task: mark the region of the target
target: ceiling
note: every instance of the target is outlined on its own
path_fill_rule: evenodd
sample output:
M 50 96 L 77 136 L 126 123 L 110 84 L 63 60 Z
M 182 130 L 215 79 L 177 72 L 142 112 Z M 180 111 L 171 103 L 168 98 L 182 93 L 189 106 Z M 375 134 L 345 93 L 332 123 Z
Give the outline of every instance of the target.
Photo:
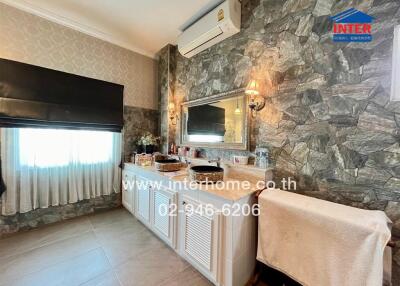
M 87 1 L 77 0 L 0 0 L 4 3 L 37 15 L 101 39 L 145 55 L 152 57 L 163 47 L 169 43 L 174 44 L 182 30 L 194 21 L 223 1 L 223 0 L 108 0 L 91 0 Z

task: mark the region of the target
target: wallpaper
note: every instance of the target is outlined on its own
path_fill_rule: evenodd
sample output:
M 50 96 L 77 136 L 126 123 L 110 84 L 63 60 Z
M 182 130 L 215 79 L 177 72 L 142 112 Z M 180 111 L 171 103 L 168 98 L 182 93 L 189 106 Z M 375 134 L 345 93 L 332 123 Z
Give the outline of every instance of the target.
M 28 13 L 0 3 L 0 58 L 4 58 L 93 78 L 125 85 L 124 97 L 125 105 L 151 109 L 158 109 L 158 103 L 156 91 L 156 83 L 157 69 L 155 60 L 95 38 Z
M 158 97 L 156 91 L 157 64 L 155 60 L 60 25 L 0 3 L 0 58 L 4 58 L 84 76 L 117 83 L 124 85 L 124 151 L 127 159 L 134 149 L 135 142 L 146 131 L 157 133 L 158 115 Z M 0 236 L 71 218 L 77 216 L 89 214 L 101 209 L 109 209 L 120 205 L 121 199 L 119 194 L 104 196 L 68 205 L 35 210 L 25 214 L 19 214 L 12 216 L 0 216 Z

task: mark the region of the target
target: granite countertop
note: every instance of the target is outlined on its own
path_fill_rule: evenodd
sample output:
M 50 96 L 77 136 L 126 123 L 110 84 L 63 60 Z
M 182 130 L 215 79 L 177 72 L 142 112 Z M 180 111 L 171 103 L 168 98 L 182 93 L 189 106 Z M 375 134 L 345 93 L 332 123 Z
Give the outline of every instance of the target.
M 257 190 L 257 185 L 255 180 L 248 181 L 241 176 L 237 176 L 232 173 L 230 177 L 230 173 L 224 175 L 224 181 L 214 184 L 200 184 L 190 181 L 188 173 L 188 167 L 175 172 L 161 172 L 156 170 L 154 166 L 137 166 L 131 163 L 125 163 L 125 166 L 129 168 L 136 168 L 140 169 L 144 171 L 148 171 L 169 179 L 173 181 L 178 182 L 183 185 L 186 184 L 192 189 L 193 188 L 200 191 L 206 192 L 224 199 L 231 201 L 236 201 L 241 199 L 256 192 Z

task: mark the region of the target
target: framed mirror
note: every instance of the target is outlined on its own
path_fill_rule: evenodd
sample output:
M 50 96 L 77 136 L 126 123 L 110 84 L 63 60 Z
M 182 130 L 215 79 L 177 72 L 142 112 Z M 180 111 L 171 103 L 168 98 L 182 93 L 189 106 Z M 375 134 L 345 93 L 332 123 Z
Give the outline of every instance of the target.
M 181 145 L 186 146 L 231 149 L 234 150 L 247 150 L 249 137 L 249 118 L 247 105 L 247 97 L 244 92 L 244 89 L 216 95 L 209 97 L 186 102 L 181 105 L 181 129 L 180 136 Z

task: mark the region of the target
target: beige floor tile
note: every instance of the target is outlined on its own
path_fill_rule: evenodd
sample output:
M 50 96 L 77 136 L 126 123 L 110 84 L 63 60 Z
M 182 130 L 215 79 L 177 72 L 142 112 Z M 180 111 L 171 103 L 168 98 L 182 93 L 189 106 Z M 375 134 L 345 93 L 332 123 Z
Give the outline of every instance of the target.
M 209 281 L 196 270 L 192 267 L 188 267 L 188 268 L 176 275 L 175 275 L 158 285 L 163 286 L 184 286 L 182 285 L 189 286 L 212 286 L 213 284 Z
M 50 244 L 21 254 L 0 259 L 0 284 L 11 279 L 39 271 L 82 254 L 100 247 L 93 232 L 90 231 L 83 234 L 84 235 L 77 236 Z
M 109 271 L 81 285 L 84 286 L 120 286 L 120 284 L 114 272 L 113 271 Z
M 80 235 L 92 229 L 91 223 L 87 217 L 74 219 L 64 222 L 42 227 L 35 230 L 19 233 L 10 237 L 0 240 L 0 258 L 4 258 L 10 256 L 14 256 L 21 253 L 68 238 L 73 236 Z
M 89 216 L 88 217 L 94 228 L 98 228 L 109 224 L 117 224 L 128 221 L 135 221 L 135 219 L 132 214 L 131 214 L 126 210 L 122 208 L 119 208 L 114 210 L 100 213 Z
M 121 234 L 109 239 L 110 240 L 99 239 L 99 242 L 102 246 L 110 262 L 113 267 L 117 266 L 127 261 L 136 257 L 140 257 L 140 255 L 146 252 L 152 251 L 156 252 L 158 249 L 166 247 L 164 243 L 157 238 L 148 230 L 140 231 L 130 230 L 121 235 Z
M 162 282 L 178 274 L 188 267 L 188 264 L 169 248 L 165 247 L 156 250 L 158 251 L 147 252 L 117 267 L 115 270 L 119 280 L 123 286 L 149 286 L 158 285 Z
M 76 285 L 91 286 L 139 286 L 143 285 L 150 286 L 156 285 L 167 286 L 179 285 L 204 286 L 211 284 L 179 256 L 125 210 L 118 209 L 112 211 L 81 218 L 23 233 L 0 241 L 0 285 L 15 286 L 72 286 Z
M 70 259 L 35 273 L 24 276 L 22 278 L 3 285 L 24 286 L 42 286 L 46 285 L 57 286 L 77 286 L 93 279 L 111 269 L 111 267 L 101 247 Z
M 123 238 L 132 234 L 133 233 L 138 233 L 146 231 L 147 232 L 149 231 L 146 227 L 135 219 L 129 220 L 124 219 L 122 222 L 104 225 L 97 227 L 94 231 L 100 242 L 107 242 L 112 241 L 116 239 Z

